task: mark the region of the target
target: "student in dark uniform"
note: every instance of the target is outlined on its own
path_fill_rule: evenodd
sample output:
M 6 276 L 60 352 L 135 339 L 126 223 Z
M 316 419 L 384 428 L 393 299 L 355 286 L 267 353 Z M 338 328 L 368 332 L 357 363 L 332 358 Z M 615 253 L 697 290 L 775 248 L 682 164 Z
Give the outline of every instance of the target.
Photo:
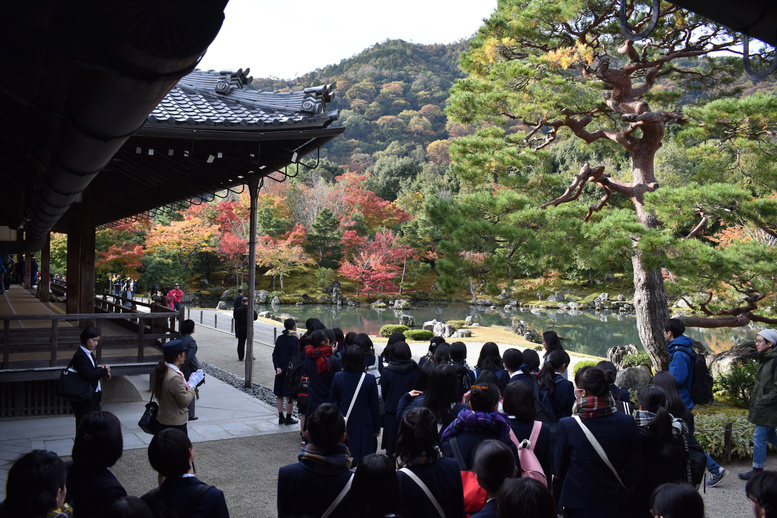
M 330 401 L 330 391 L 334 374 L 340 370 L 340 363 L 333 355 L 332 345 L 328 340 L 324 331 L 319 329 L 310 333 L 310 345 L 306 345 L 304 351 L 305 356 L 304 365 L 304 371 L 309 379 L 307 415 L 312 415 L 320 405 Z
M 279 416 L 279 425 L 292 425 L 297 423 L 298 421 L 292 417 L 293 407 L 293 401 L 292 397 L 289 393 L 289 374 L 288 369 L 290 361 L 297 355 L 299 340 L 296 334 L 296 322 L 293 318 L 289 318 L 284 321 L 284 329 L 282 333 L 276 340 L 272 355 L 273 364 L 275 371 L 273 391 L 276 397 L 276 404 Z M 286 411 L 286 417 L 283 416 L 283 399 L 287 398 Z
M 84 329 L 80 335 L 81 346 L 76 351 L 73 357 L 71 370 L 75 371 L 78 375 L 88 383 L 92 397 L 87 401 L 75 401 L 71 402 L 75 415 L 77 429 L 83 416 L 88 412 L 101 410 L 102 392 L 101 379 L 111 380 L 110 366 L 106 364 L 98 365 L 94 352 L 100 340 L 100 331 L 91 326 Z
M 377 383 L 373 375 L 364 372 L 365 366 L 364 352 L 360 346 L 352 345 L 347 348 L 342 358 L 341 365 L 342 370 L 334 375 L 330 392 L 330 401 L 337 406 L 342 414 L 347 417 L 347 443 L 354 463 L 358 464 L 362 457 L 377 452 L 377 438 L 380 433 L 381 423 L 378 396 Z M 347 415 L 350 408 L 350 415 Z
M 411 356 L 411 350 L 406 342 L 401 341 L 394 344 L 390 361 L 384 368 L 380 383 L 381 383 L 385 406 L 385 413 L 383 421 L 383 442 L 382 446 L 386 451 L 387 455 L 392 456 L 395 448 L 397 427 L 397 409 L 401 398 L 411 390 L 419 370 L 418 366 Z
M 148 447 L 148 456 L 151 466 L 158 472 L 161 483 L 159 488 L 152 490 L 141 497 L 155 512 L 157 516 L 166 516 L 165 509 L 171 511 L 178 516 L 190 516 L 194 518 L 229 518 L 229 513 L 223 492 L 215 487 L 207 485 L 194 476 L 193 462 L 194 456 L 192 444 L 184 432 L 175 428 L 167 428 L 155 435 Z
M 564 418 L 558 422 L 554 456 L 554 475 L 561 480 L 559 503 L 568 518 L 620 518 L 630 515 L 633 498 L 634 482 L 641 469 L 641 454 L 639 448 L 637 425 L 631 416 L 617 411 L 604 372 L 596 367 L 582 367 L 575 377 L 577 405 L 577 416 Z M 585 434 L 583 426 L 590 431 L 603 450 L 615 472 L 609 468 Z
M 336 406 L 329 404 L 322 404 L 307 418 L 307 430 L 308 442 L 299 454 L 299 463 L 291 464 L 280 468 L 278 475 L 277 504 L 278 518 L 284 518 L 311 516 L 321 517 L 330 508 L 329 518 L 348 518 L 348 493 L 352 474 L 350 470 L 351 460 L 348 449 L 343 442 L 345 438 L 345 421 Z

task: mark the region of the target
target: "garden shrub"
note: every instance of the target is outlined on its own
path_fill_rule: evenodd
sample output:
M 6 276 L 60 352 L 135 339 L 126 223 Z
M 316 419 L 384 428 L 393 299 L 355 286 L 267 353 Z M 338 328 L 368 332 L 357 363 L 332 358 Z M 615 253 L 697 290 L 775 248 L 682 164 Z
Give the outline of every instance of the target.
M 642 350 L 635 353 L 629 354 L 623 358 L 623 367 L 625 368 L 629 367 L 644 366 L 652 371 L 652 362 L 647 352 Z
M 405 334 L 404 333 L 409 330 L 409 327 L 404 325 L 398 325 L 394 324 L 394 325 L 389 324 L 381 327 L 379 333 L 381 337 L 389 338 L 391 334 L 397 332 Z
M 727 422 L 733 422 L 732 443 L 732 454 L 744 459 L 752 456 L 752 441 L 754 426 L 747 421 L 745 413 L 729 413 L 716 412 L 712 413 L 696 413 L 694 417 L 695 425 L 694 436 L 706 452 L 713 457 L 724 458 L 725 454 L 724 445 L 724 427 Z
M 431 339 L 434 335 L 431 330 L 421 329 L 409 329 L 403 333 L 407 340 L 422 341 L 432 340 Z
M 750 399 L 755 385 L 757 372 L 760 364 L 756 359 L 749 359 L 743 362 L 733 365 L 731 370 L 727 373 L 718 375 L 714 381 L 714 393 L 717 398 L 731 405 L 744 408 L 749 408 L 750 404 Z
M 576 376 L 579 369 L 585 366 L 596 366 L 599 362 L 595 360 L 583 360 L 576 363 L 573 368 L 573 373 L 569 380 L 573 380 Z

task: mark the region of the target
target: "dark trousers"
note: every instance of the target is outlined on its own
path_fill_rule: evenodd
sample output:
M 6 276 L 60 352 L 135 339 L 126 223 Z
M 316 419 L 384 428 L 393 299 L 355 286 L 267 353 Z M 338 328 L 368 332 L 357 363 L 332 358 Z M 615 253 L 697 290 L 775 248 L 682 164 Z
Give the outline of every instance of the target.
M 242 361 L 244 359 L 245 351 L 246 338 L 238 338 L 237 351 L 238 359 Z
M 91 400 L 84 402 L 80 402 L 72 401 L 71 404 L 75 415 L 76 425 L 76 431 L 83 416 L 92 411 L 97 411 L 101 410 L 101 405 L 102 391 L 94 392 Z

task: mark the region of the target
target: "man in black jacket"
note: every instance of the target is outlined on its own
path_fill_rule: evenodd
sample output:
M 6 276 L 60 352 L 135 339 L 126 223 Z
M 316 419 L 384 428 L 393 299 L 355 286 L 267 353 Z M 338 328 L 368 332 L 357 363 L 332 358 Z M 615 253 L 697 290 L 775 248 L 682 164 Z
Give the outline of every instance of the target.
M 241 304 L 238 308 L 234 310 L 235 328 L 235 332 L 236 338 L 238 338 L 237 351 L 239 361 L 243 360 L 245 353 L 245 346 L 247 335 L 248 324 L 247 319 L 249 308 L 249 299 L 243 296 Z M 257 320 L 258 315 L 254 309 L 253 314 L 253 320 Z

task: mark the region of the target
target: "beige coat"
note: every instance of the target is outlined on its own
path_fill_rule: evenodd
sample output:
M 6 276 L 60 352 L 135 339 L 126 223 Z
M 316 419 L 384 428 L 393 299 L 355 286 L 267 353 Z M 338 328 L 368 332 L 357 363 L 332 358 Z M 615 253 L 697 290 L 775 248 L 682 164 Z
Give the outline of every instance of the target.
M 163 381 L 161 393 L 158 395 L 159 407 L 157 417 L 157 421 L 162 424 L 168 426 L 179 426 L 188 422 L 188 406 L 195 396 L 195 392 L 193 387 L 186 387 L 183 376 L 171 368 L 168 368 Z

